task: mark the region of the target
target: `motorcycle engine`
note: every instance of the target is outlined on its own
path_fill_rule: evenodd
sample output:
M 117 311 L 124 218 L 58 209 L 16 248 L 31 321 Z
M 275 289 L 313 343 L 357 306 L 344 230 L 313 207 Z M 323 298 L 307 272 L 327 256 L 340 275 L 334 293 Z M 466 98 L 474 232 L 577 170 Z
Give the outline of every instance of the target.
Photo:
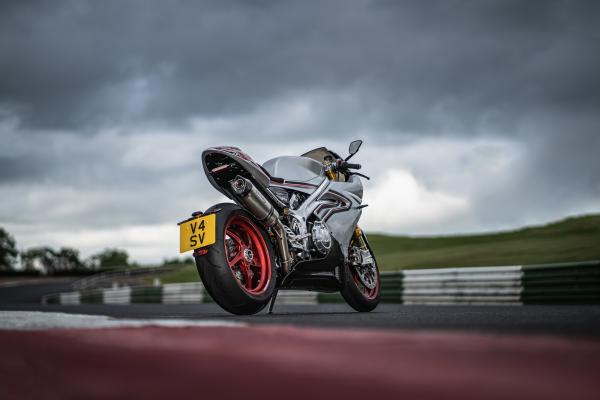
M 329 253 L 332 245 L 331 235 L 329 230 L 323 221 L 315 221 L 312 226 L 311 233 L 311 237 L 312 243 L 314 247 L 320 255 L 325 255 Z
M 297 209 L 301 203 L 305 200 L 307 196 L 303 193 L 292 190 L 288 190 L 280 187 L 270 187 L 269 190 L 283 203 L 293 210 Z

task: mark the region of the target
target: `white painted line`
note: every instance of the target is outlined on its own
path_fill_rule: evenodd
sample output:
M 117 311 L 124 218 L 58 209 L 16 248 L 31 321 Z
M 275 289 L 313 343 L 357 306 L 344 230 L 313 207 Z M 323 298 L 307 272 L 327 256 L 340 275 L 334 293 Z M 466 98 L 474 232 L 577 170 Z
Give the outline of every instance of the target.
M 220 320 L 195 320 L 173 319 L 119 319 L 101 315 L 91 315 L 60 313 L 55 312 L 21 311 L 0 311 L 0 330 L 35 330 L 58 329 L 68 328 L 69 329 L 85 329 L 156 326 L 167 327 L 243 327 L 248 325 L 239 322 Z
M 401 272 L 406 276 L 413 275 L 417 275 L 458 274 L 465 273 L 469 274 L 486 273 L 518 272 L 521 272 L 523 266 L 500 266 L 496 267 L 469 267 L 447 268 L 416 269 L 406 269 Z
M 405 287 L 402 294 L 407 296 L 414 295 L 427 295 L 433 297 L 433 296 L 456 295 L 519 295 L 522 291 L 521 287 L 498 288 L 476 287 L 441 288 L 417 288 Z
M 403 282 L 442 282 L 449 281 L 447 282 L 460 281 L 488 281 L 492 280 L 497 281 L 520 281 L 522 277 L 522 273 L 520 272 L 506 271 L 508 272 L 487 273 L 475 273 L 471 274 L 467 273 L 429 274 L 422 274 L 404 275 Z

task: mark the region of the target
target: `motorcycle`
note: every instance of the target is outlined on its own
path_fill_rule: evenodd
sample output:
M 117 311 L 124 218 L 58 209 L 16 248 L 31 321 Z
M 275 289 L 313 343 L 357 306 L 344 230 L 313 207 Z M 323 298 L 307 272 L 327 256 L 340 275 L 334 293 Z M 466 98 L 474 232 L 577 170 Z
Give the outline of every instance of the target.
M 202 154 L 204 171 L 211 185 L 234 202 L 217 204 L 202 212 L 194 212 L 190 218 L 180 222 L 180 252 L 192 251 L 198 272 L 206 290 L 218 305 L 230 313 L 243 315 L 256 314 L 268 305 L 271 313 L 279 290 L 305 290 L 325 292 L 339 292 L 348 304 L 357 311 L 366 312 L 375 309 L 380 299 L 380 283 L 377 262 L 365 234 L 357 225 L 366 204 L 362 204 L 363 188 L 361 178 L 370 179 L 357 171 L 362 165 L 347 162 L 361 149 L 362 141 L 357 139 L 349 145 L 349 156 L 344 159 L 324 146 L 297 156 L 282 156 L 274 158 L 260 165 L 238 148 L 218 146 L 206 149 Z

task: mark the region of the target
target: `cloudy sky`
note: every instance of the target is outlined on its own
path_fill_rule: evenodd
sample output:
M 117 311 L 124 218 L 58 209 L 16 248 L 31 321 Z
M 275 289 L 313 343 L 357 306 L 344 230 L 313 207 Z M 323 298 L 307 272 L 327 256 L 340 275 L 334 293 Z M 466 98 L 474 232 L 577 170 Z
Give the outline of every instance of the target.
M 600 210 L 600 3 L 595 1 L 190 1 L 3 1 L 0 6 L 0 225 L 14 235 L 20 248 L 42 245 L 77 247 L 86 256 L 107 247 L 125 247 L 138 262 L 155 262 L 178 255 L 177 221 L 222 199 L 204 177 L 199 154 L 210 145 L 236 145 L 261 162 L 278 155 L 300 153 L 323 144 L 344 154 L 351 139 L 362 138 L 365 142 L 356 160 L 373 179 L 366 183 L 366 203 L 362 225 L 370 231 L 415 235 L 456 233 L 507 229 Z

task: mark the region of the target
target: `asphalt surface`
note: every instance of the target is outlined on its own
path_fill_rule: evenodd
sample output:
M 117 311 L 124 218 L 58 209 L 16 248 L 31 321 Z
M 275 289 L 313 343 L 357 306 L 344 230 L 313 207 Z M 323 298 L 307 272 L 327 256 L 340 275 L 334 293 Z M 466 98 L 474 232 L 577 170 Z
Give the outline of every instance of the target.
M 325 327 L 426 330 L 463 331 L 470 332 L 545 334 L 577 337 L 600 338 L 600 305 L 460 306 L 405 306 L 397 304 L 381 304 L 371 313 L 357 313 L 345 304 L 291 305 L 275 304 L 274 314 L 270 315 L 264 311 L 254 316 L 235 316 L 224 311 L 214 304 L 183 304 L 179 305 L 157 304 L 108 305 L 102 304 L 62 305 L 41 305 L 39 300 L 43 294 L 68 290 L 69 281 L 59 281 L 40 284 L 6 287 L 0 286 L 0 310 L 45 311 L 111 316 L 117 318 L 149 319 L 153 318 L 201 320 L 206 319 L 216 319 L 254 324 L 268 324 Z
M 265 394 L 280 394 L 289 399 L 321 398 L 325 397 L 351 399 L 377 398 L 460 399 L 596 399 L 600 389 L 597 372 L 600 368 L 600 306 L 407 306 L 383 303 L 372 313 L 356 313 L 343 303 L 308 306 L 278 304 L 273 315 L 263 312 L 253 316 L 233 316 L 213 304 L 41 305 L 37 296 L 64 289 L 65 282 L 44 282 L 20 287 L 0 284 L 0 399 L 19 398 L 54 399 L 71 398 L 108 398 L 147 399 L 212 397 L 221 398 L 264 398 Z
M 353 399 L 499 399 L 597 399 L 600 386 L 597 372 L 600 368 L 600 341 L 525 335 L 488 335 L 444 332 L 309 328 L 282 326 L 251 325 L 243 327 L 156 327 L 85 329 L 57 329 L 30 331 L 0 330 L 0 399 L 136 399 L 239 398 L 250 399 L 280 396 L 286 399 L 328 398 Z
M 553 335 L 600 338 L 600 306 L 405 306 L 394 304 L 382 304 L 372 313 L 356 313 L 344 304 L 327 304 L 311 306 L 291 305 L 276 305 L 274 314 L 270 315 L 264 312 L 253 316 L 236 316 L 229 314 L 212 304 L 165 305 L 161 304 L 105 305 L 85 305 L 71 306 L 23 304 L 0 304 L 0 310 L 50 311 L 83 314 L 104 315 L 119 318 L 134 318 L 188 319 L 192 320 L 217 319 L 228 321 L 238 321 L 254 324 L 270 324 L 304 326 L 370 328 L 383 329 L 438 330 L 503 333 L 541 333 Z
M 66 292 L 73 290 L 71 284 L 78 278 L 39 278 L 37 279 L 8 279 L 0 280 L 0 306 L 6 304 L 21 304 L 25 303 L 40 304 L 42 296 L 52 293 Z

